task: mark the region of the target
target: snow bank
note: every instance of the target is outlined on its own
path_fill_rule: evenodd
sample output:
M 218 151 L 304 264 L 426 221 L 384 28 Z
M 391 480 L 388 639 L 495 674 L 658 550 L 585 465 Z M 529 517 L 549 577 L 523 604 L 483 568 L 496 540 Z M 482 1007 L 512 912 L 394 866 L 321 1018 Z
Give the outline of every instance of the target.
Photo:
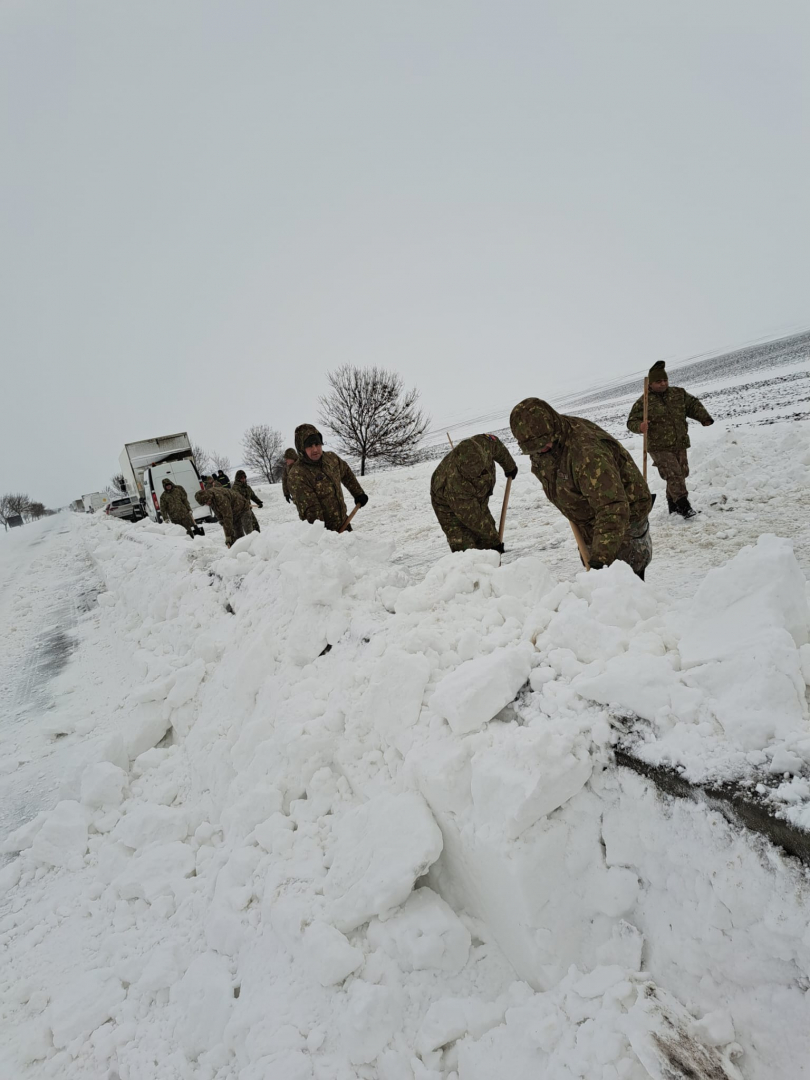
M 390 544 L 355 534 L 341 537 L 295 522 L 243 538 L 229 551 L 143 527 L 91 520 L 80 523 L 108 588 L 100 618 L 132 644 L 132 678 L 121 726 L 123 762 L 91 763 L 77 779 L 76 796 L 11 839 L 19 875 L 2 878 L 9 912 L 0 927 L 10 958 L 1 979 L 26 981 L 11 1008 L 10 1075 L 70 1078 L 115 1074 L 126 1080 L 154 1075 L 237 1080 L 481 1080 L 503 1076 L 644 1077 L 668 1075 L 661 1034 L 717 1077 L 738 1077 L 733 1060 L 743 1046 L 746 1077 L 766 1077 L 773 1059 L 801 1076 L 808 1017 L 803 986 L 810 970 L 800 917 L 807 891 L 797 878 L 791 902 L 778 898 L 789 868 L 764 859 L 738 837 L 740 864 L 717 875 L 716 859 L 730 841 L 706 811 L 673 816 L 639 781 L 618 781 L 608 770 L 615 713 L 645 718 L 649 758 L 729 772 L 810 752 L 801 676 L 809 620 L 803 581 L 786 543 L 767 537 L 708 579 L 689 608 L 672 607 L 621 564 L 559 583 L 537 558 L 500 566 L 494 552 L 469 552 L 443 557 L 419 583 L 392 564 Z M 784 709 L 767 719 L 762 703 L 778 683 Z M 749 710 L 734 710 L 742 655 Z M 715 637 L 731 625 L 737 648 L 719 652 Z M 766 932 L 755 930 L 754 906 L 774 911 Z M 682 949 L 663 925 L 677 916 Z

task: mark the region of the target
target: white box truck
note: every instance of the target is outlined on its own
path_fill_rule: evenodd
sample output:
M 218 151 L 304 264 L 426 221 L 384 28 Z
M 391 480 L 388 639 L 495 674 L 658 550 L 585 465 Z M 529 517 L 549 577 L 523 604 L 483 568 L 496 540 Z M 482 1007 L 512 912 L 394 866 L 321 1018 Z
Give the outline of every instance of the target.
M 101 492 L 94 492 L 82 496 L 82 501 L 85 513 L 93 513 L 103 507 L 108 501 L 108 496 Z
M 208 507 L 198 505 L 194 498 L 195 492 L 204 488 L 192 456 L 191 443 L 186 432 L 127 443 L 118 461 L 130 495 L 139 498 L 146 514 L 154 521 L 160 522 L 162 518 L 159 507 L 163 479 L 168 478 L 186 491 L 194 518 L 197 522 L 214 520 Z

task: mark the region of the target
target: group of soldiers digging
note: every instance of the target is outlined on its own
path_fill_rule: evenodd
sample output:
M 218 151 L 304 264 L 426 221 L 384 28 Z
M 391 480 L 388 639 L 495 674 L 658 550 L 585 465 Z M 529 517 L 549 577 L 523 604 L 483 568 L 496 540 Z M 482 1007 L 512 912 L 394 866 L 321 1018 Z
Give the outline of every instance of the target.
M 619 560 L 627 563 L 642 580 L 653 555 L 648 518 L 654 501 L 645 479 L 627 450 L 612 436 L 588 419 L 560 414 L 547 401 L 527 397 L 512 409 L 509 428 L 548 498 L 573 525 L 584 564 L 595 570 Z M 495 487 L 497 463 L 511 480 L 519 469 L 505 445 L 493 434 L 477 434 L 458 443 L 432 473 L 430 491 L 433 510 L 453 552 L 471 549 L 503 551 L 504 547 L 488 504 Z M 688 500 L 688 418 L 707 426 L 714 422 L 702 403 L 680 387 L 670 387 L 664 363 L 659 361 L 649 371 L 649 395 L 643 395 L 633 404 L 627 423 L 629 431 L 647 436 L 647 450 L 665 482 L 669 512 L 691 519 L 695 513 Z M 346 460 L 323 448 L 323 438 L 316 427 L 305 423 L 295 429 L 295 448 L 285 450 L 282 483 L 283 496 L 294 503 L 302 521 L 321 522 L 330 531 L 351 531 L 342 488 L 347 488 L 358 508 L 369 500 Z M 223 526 L 227 545 L 259 528 L 251 504 L 262 506 L 241 469 L 230 487 L 225 475 L 204 478 L 205 489 L 194 494 L 198 504 L 210 506 Z M 185 490 L 164 479 L 160 507 L 165 519 L 183 525 L 191 536 L 196 530 Z

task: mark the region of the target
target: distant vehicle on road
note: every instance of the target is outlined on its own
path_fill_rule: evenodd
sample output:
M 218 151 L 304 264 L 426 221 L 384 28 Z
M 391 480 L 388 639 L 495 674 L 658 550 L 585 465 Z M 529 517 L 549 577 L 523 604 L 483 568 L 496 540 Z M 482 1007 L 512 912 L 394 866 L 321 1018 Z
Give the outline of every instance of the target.
M 12 515 L 6 519 L 7 526 L 12 528 L 19 527 L 23 525 L 23 519 L 21 515 Z
M 109 497 L 104 492 L 93 492 L 82 496 L 82 500 L 85 513 L 93 513 L 101 508 L 109 501 Z
M 184 488 L 191 504 L 193 517 L 197 522 L 214 520 L 207 506 L 198 506 L 194 499 L 195 492 L 203 488 L 192 454 L 190 438 L 186 432 L 126 444 L 119 460 L 121 471 L 125 478 L 128 495 L 139 499 L 145 512 L 153 521 L 160 522 L 162 518 L 159 506 L 163 478 L 169 478 L 177 485 Z
M 106 515 L 134 522 L 147 517 L 139 500 L 129 496 L 122 496 L 111 499 L 105 506 L 104 511 Z

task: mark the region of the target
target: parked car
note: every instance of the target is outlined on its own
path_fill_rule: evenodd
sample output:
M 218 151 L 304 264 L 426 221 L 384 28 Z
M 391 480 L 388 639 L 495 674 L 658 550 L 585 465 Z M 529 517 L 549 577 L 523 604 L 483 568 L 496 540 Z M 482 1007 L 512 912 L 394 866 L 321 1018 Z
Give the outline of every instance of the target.
M 105 514 L 115 517 L 134 522 L 142 519 L 146 516 L 144 512 L 139 499 L 132 498 L 129 496 L 122 496 L 112 499 L 107 503 L 104 509 Z

